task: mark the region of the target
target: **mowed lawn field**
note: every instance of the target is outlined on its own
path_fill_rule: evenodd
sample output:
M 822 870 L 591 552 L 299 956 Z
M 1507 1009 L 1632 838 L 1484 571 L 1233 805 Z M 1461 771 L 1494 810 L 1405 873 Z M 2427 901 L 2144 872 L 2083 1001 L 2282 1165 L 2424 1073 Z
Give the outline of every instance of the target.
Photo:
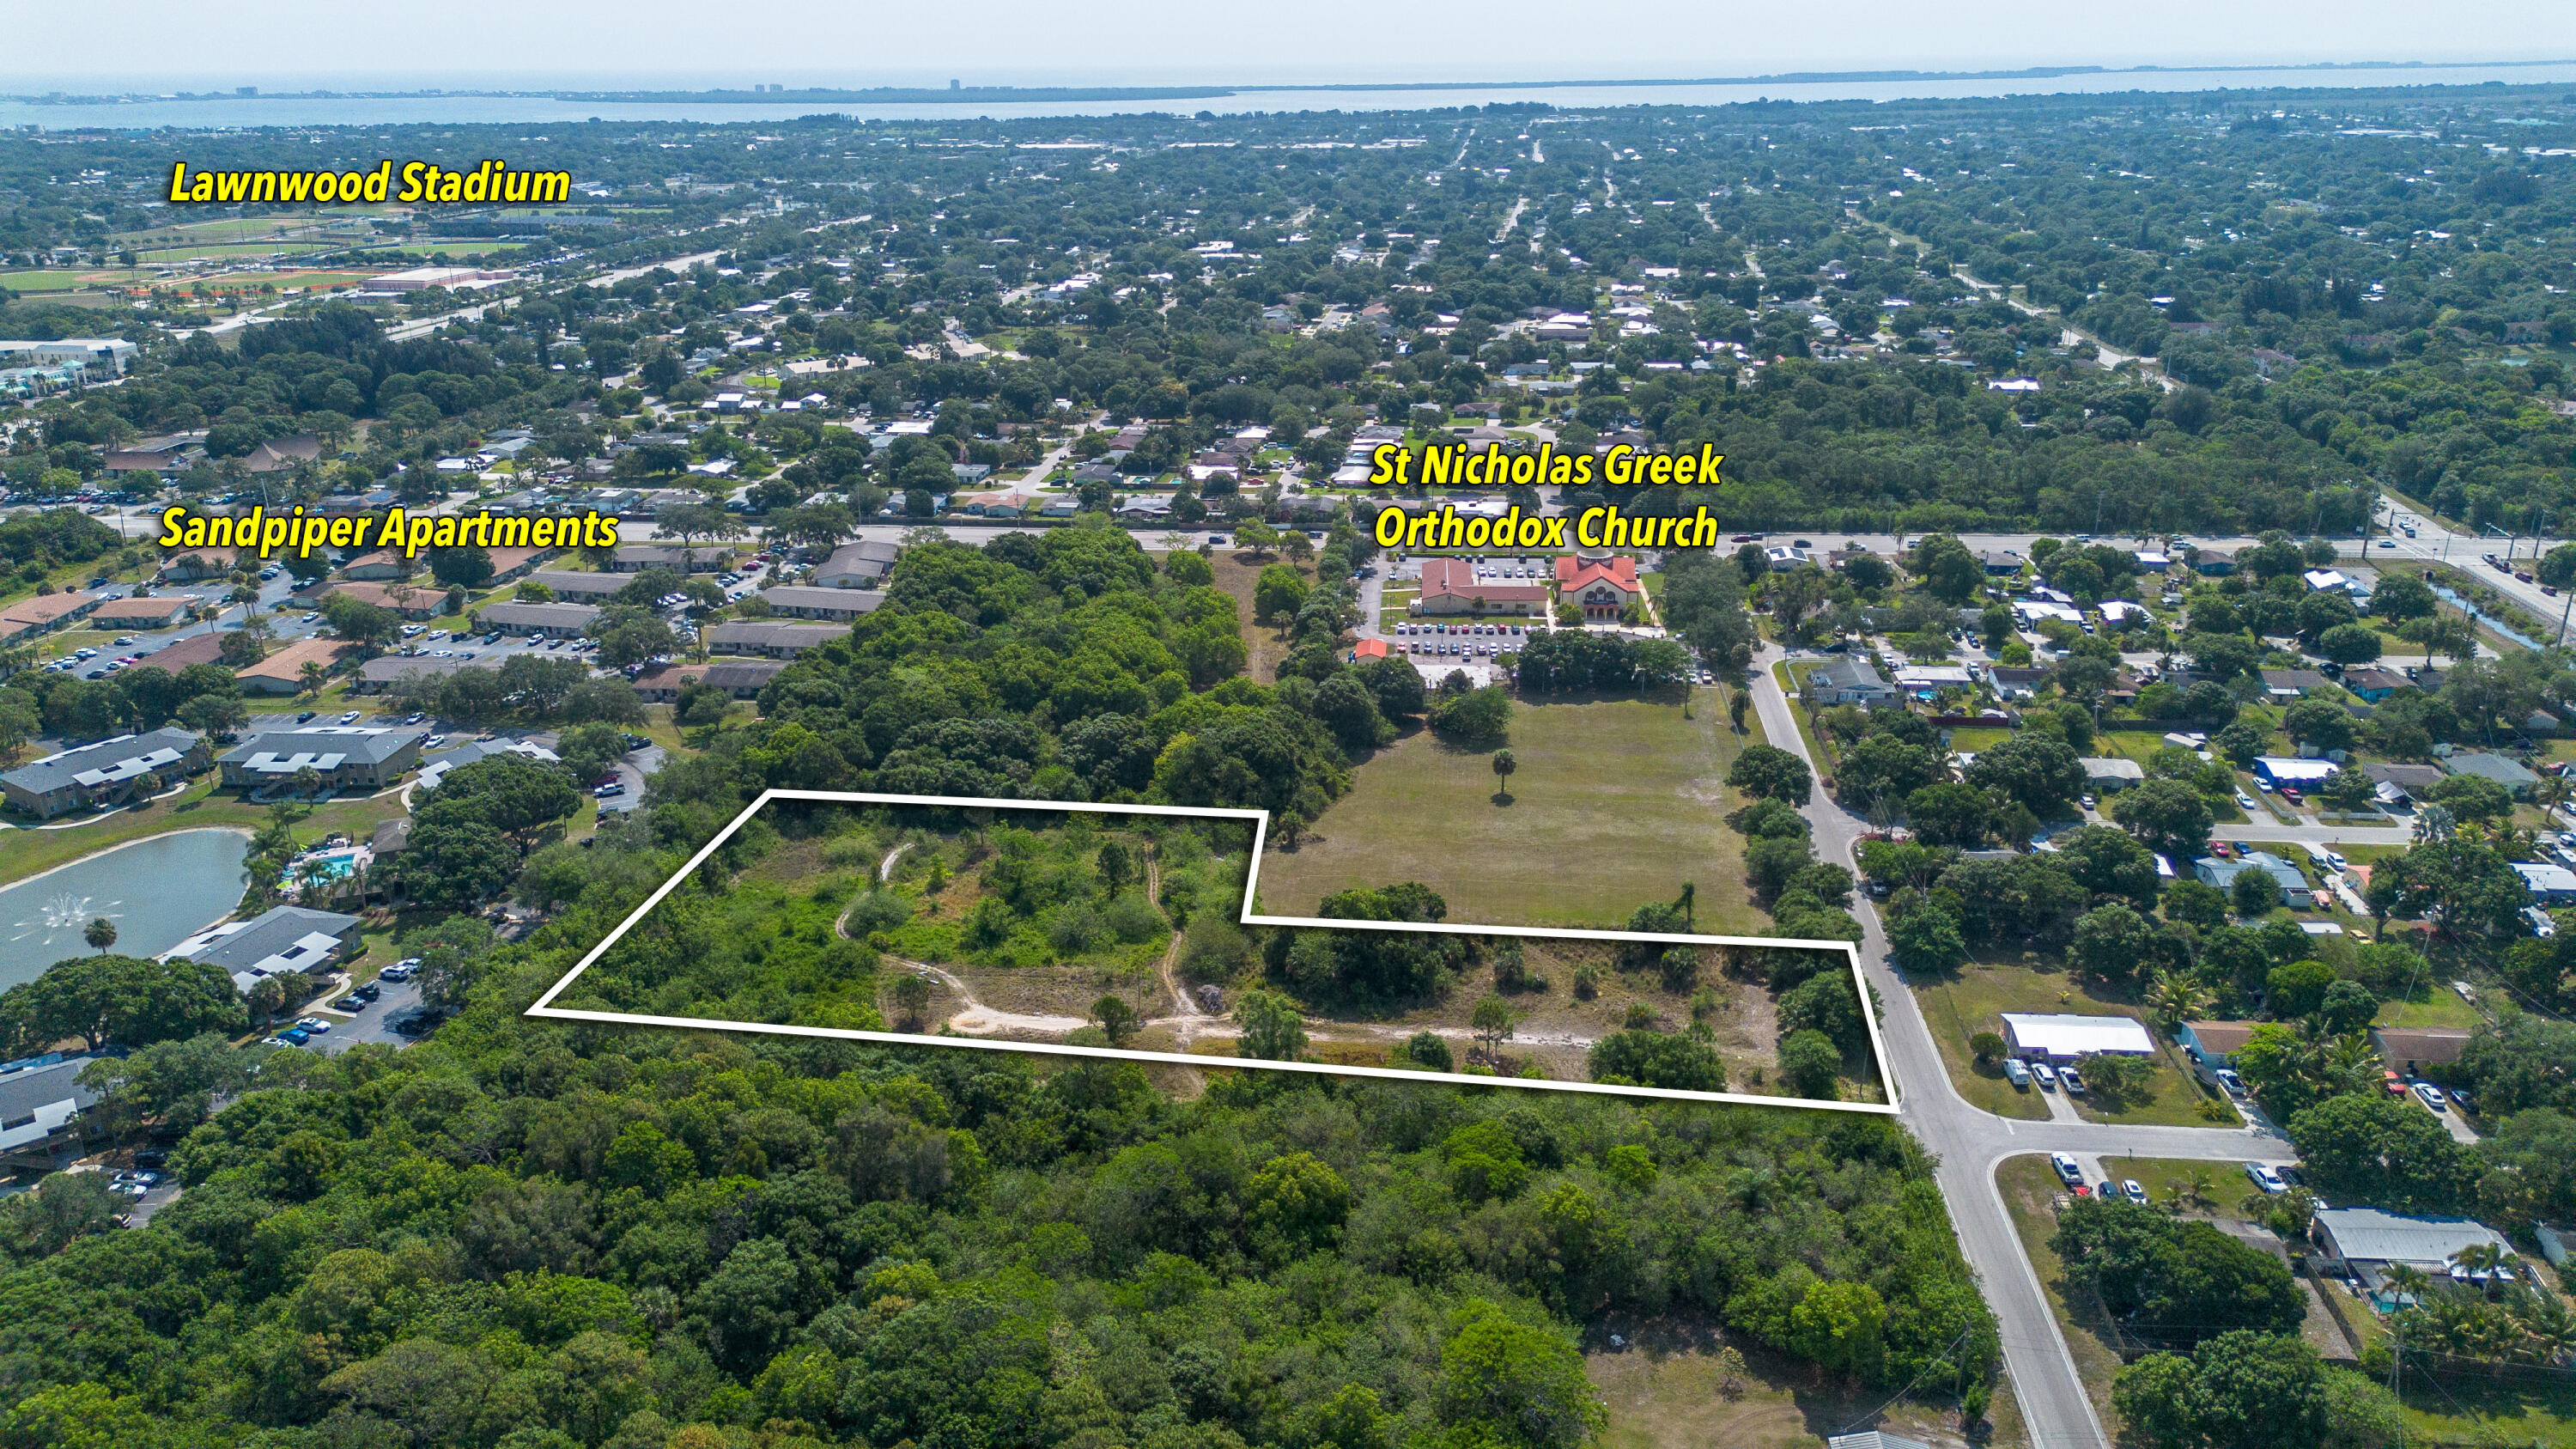
M 1387 748 L 1354 770 L 1352 791 L 1316 820 L 1299 850 L 1266 852 L 1258 876 L 1262 910 L 1306 916 L 1332 891 L 1413 880 L 1444 896 L 1452 922 L 1617 928 L 1639 904 L 1676 899 L 1685 883 L 1696 883 L 1696 926 L 1704 934 L 1766 934 L 1770 919 L 1746 898 L 1741 840 L 1720 818 L 1734 806 L 1722 780 L 1745 743 L 1761 742 L 1758 720 L 1748 714 L 1754 735 L 1734 735 L 1715 689 L 1697 688 L 1687 720 L 1679 703 L 1621 699 L 1535 704 L 1516 701 L 1507 745 L 1517 762 L 1508 803 L 1498 803 L 1490 750 L 1458 751 L 1423 729 Z

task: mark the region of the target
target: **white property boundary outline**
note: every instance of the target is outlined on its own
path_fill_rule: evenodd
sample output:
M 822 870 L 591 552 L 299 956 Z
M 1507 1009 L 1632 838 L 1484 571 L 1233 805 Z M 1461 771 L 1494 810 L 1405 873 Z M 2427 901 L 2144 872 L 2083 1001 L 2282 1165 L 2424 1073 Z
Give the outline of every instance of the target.
M 1898 1112 L 1896 1084 L 1857 946 L 1847 941 L 1480 925 L 1368 921 L 1259 915 L 1252 911 L 1270 816 L 1267 810 L 766 789 L 531 1005 L 526 1016 L 617 1025 L 640 1025 L 847 1040 L 910 1047 L 953 1047 L 1217 1068 L 1236 1068 L 1472 1086 L 1492 1086 L 1894 1116 Z M 1254 830 L 1240 923 L 1245 925 L 1527 938 L 1619 941 L 1840 951 L 1847 959 L 1886 1103 L 1861 1103 L 1544 1079 L 1484 1077 L 1314 1062 L 1235 1058 L 965 1036 L 936 1035 L 588 1010 L 551 1004 L 733 836 L 774 800 L 850 805 L 1029 811 L 1056 814 L 1121 814 L 1231 819 L 1251 822 Z

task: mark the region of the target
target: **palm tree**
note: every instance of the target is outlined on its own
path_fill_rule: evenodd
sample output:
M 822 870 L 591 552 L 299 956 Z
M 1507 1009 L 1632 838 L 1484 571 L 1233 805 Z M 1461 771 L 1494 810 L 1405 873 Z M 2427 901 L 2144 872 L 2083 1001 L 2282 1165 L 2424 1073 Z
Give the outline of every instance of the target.
M 2418 1304 L 2425 1302 L 2431 1281 L 2428 1275 L 2411 1265 L 2399 1264 L 2388 1269 L 2383 1275 L 2383 1283 L 2394 1297 L 2408 1299 Z
M 1491 759 L 1491 768 L 1498 780 L 1498 793 L 1509 799 L 1509 778 L 1516 771 L 1517 763 L 1514 753 L 1507 748 L 1495 752 Z
M 86 943 L 103 955 L 114 945 L 118 938 L 118 930 L 112 921 L 102 917 L 93 919 L 84 929 L 83 935 Z
M 2171 1036 L 2183 1023 L 2198 1017 L 2216 998 L 2196 981 L 2170 972 L 2160 972 L 2155 976 L 2148 999 L 2151 1016 L 2160 1029 Z
M 2215 1180 L 2212 1174 L 2204 1169 L 2195 1169 L 2181 1187 L 2182 1200 L 2186 1203 L 2206 1210 L 2215 1207 Z
M 329 671 L 318 661 L 308 660 L 299 669 L 299 681 L 302 693 L 308 696 L 319 695 L 327 680 Z

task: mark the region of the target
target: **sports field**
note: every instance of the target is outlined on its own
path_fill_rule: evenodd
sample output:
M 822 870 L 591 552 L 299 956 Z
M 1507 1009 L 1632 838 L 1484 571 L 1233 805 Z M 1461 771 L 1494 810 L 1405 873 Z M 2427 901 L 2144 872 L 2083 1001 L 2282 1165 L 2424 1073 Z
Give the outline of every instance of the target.
M 1452 922 L 1616 928 L 1644 902 L 1675 900 L 1685 883 L 1696 884 L 1696 928 L 1712 934 L 1768 934 L 1769 918 L 1746 899 L 1740 838 L 1720 818 L 1732 805 L 1722 779 L 1743 745 L 1762 736 L 1736 736 L 1714 689 L 1693 691 L 1691 719 L 1677 703 L 1621 699 L 1515 705 L 1508 743 L 1517 763 L 1508 796 L 1498 800 L 1490 750 L 1463 751 L 1419 730 L 1354 769 L 1352 791 L 1318 818 L 1300 849 L 1265 853 L 1258 876 L 1263 910 L 1275 914 L 1311 914 L 1324 895 L 1341 889 L 1414 880 L 1445 897 Z

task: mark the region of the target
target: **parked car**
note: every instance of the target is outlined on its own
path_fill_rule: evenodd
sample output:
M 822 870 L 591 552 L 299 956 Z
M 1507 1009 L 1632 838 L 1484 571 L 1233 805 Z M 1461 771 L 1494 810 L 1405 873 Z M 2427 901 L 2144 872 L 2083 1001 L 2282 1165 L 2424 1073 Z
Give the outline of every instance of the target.
M 296 722 L 300 724 L 308 722 L 316 717 L 317 711 L 308 710 L 299 713 L 296 717 Z
M 361 717 L 361 711 L 351 710 L 343 713 L 338 720 L 341 725 L 354 725 Z
M 372 1003 L 379 999 L 381 994 L 381 986 L 376 982 L 371 981 L 360 985 L 350 992 L 347 999 L 362 1003 Z
M 2054 1090 L 2057 1083 L 2057 1074 L 2049 1063 L 2042 1061 L 2031 1063 L 2030 1070 L 2043 1090 Z
M 2276 1170 L 2264 1163 L 2249 1161 L 2243 1164 L 2244 1171 L 2251 1181 L 2263 1192 L 2274 1195 L 2286 1193 L 2289 1187 Z
M 2073 1065 L 2059 1070 L 2059 1076 L 2066 1092 L 2071 1095 L 2084 1095 L 2087 1089 L 2077 1069 Z
M 2027 1089 L 2031 1079 L 2031 1074 L 2027 1066 L 2018 1059 L 2008 1058 L 2003 1063 L 2003 1070 L 2010 1083 L 2017 1089 Z
M 2083 1181 L 2081 1166 L 2072 1154 L 2064 1152 L 2051 1153 L 2051 1164 L 2066 1185 L 2072 1187 L 2080 1185 Z
M 290 1027 L 276 1034 L 278 1039 L 289 1046 L 305 1046 L 311 1039 L 311 1033 L 299 1027 Z
M 2413 1092 L 2429 1108 L 2437 1113 L 2448 1113 L 2448 1100 L 2440 1088 L 2431 1083 L 2419 1081 L 2413 1084 Z
M 2383 1074 L 2382 1086 L 2387 1095 L 2401 1098 L 2407 1095 L 2407 1086 L 2395 1070 L 2385 1070 Z
M 2231 1096 L 2241 1098 L 2247 1094 L 2245 1085 L 2240 1076 L 2231 1069 L 2221 1068 L 2214 1073 L 2219 1083 Z
M 2120 1192 L 2128 1201 L 2144 1206 L 2149 1200 L 2146 1190 L 2136 1179 L 2123 1179 L 2120 1184 Z

